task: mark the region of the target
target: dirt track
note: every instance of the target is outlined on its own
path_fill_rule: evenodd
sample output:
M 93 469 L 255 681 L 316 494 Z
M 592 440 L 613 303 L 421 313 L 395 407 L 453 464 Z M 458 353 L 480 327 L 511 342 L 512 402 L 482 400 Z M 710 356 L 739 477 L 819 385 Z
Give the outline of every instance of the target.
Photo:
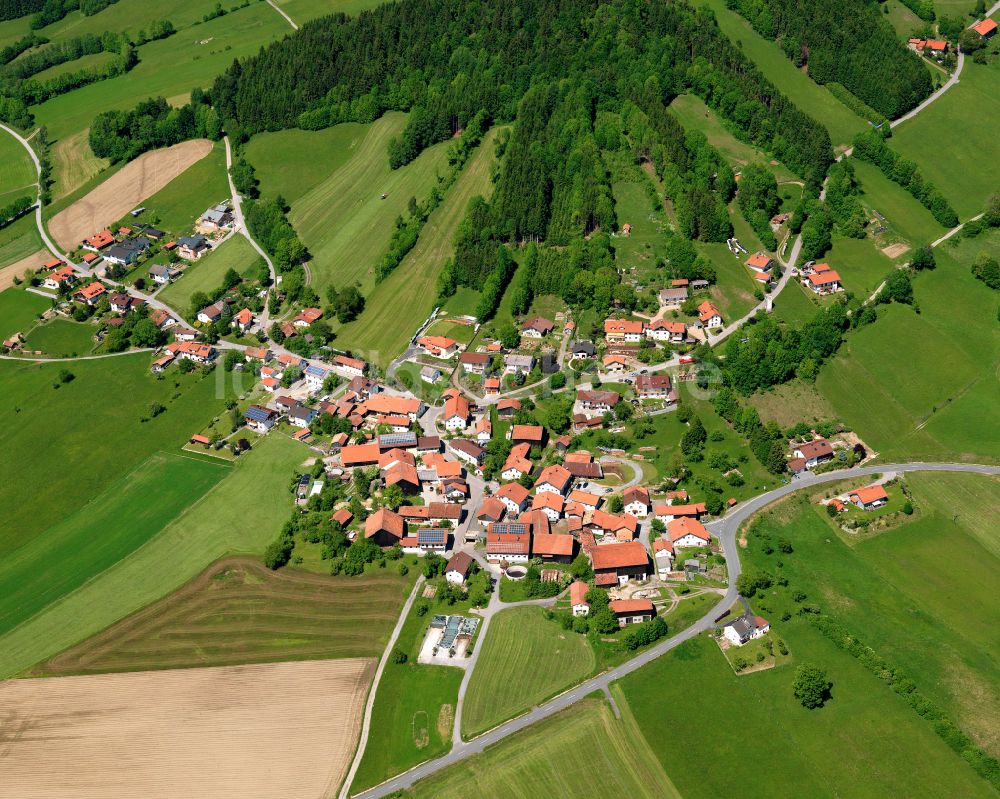
M 337 789 L 356 745 L 364 698 L 375 667 L 375 660 L 368 658 L 30 680 L 0 682 L 0 795 L 25 799 L 176 799 L 227 797 L 246 799 L 318 799 Z
M 205 138 L 180 143 L 171 147 L 143 154 L 120 170 L 79 200 L 53 217 L 48 226 L 51 234 L 60 246 L 68 250 L 74 248 L 86 237 L 102 229 L 123 216 L 161 189 L 193 164 L 211 153 L 212 143 Z

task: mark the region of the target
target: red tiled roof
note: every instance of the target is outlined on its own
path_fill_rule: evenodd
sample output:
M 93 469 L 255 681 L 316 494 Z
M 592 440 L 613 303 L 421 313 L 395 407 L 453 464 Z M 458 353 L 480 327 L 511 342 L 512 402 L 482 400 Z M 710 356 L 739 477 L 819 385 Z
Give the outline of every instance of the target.
M 572 606 L 583 604 L 589 604 L 586 600 L 586 595 L 589 590 L 589 586 L 585 582 L 577 580 L 570 585 L 570 602 Z
M 402 538 L 405 528 L 405 523 L 402 517 L 398 514 L 386 508 L 382 508 L 377 511 L 366 519 L 365 526 L 365 538 L 371 538 L 381 531 L 384 531 L 397 538 Z
M 625 567 L 644 566 L 648 564 L 648 555 L 642 543 L 636 541 L 632 542 L 598 545 L 594 547 L 591 554 L 593 567 L 596 570 L 616 569 Z
M 880 500 L 888 500 L 888 495 L 883 486 L 879 485 L 870 486 L 859 488 L 851 492 L 850 496 L 853 501 L 857 501 L 863 504 L 868 504 Z
M 571 482 L 572 476 L 568 470 L 561 465 L 555 464 L 547 467 L 543 470 L 535 484 L 537 486 L 546 483 L 548 483 L 562 490 Z
M 510 438 L 516 441 L 529 441 L 542 442 L 544 435 L 544 428 L 536 425 L 530 425 L 516 424 L 512 426 Z
M 667 531 L 672 543 L 687 535 L 692 535 L 701 539 L 707 542 L 710 541 L 710 535 L 705 527 L 698 520 L 690 518 L 683 518 L 679 519 L 675 519 L 667 525 Z
M 609 601 L 609 607 L 615 614 L 634 613 L 655 613 L 654 607 L 651 601 L 647 599 L 621 599 Z
M 537 534 L 533 536 L 532 547 L 532 553 L 535 555 L 562 556 L 567 557 L 573 554 L 575 541 L 573 536 L 566 534 Z

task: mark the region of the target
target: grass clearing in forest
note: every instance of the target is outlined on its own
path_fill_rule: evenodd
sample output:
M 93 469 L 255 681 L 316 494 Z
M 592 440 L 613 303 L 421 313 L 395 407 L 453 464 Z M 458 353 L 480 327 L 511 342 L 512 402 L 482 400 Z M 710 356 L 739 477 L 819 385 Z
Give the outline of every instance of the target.
M 305 459 L 301 444 L 278 434 L 259 440 L 252 452 L 242 456 L 233 467 L 217 467 L 229 469 L 225 477 L 193 503 L 189 496 L 182 512 L 141 547 L 59 602 L 47 608 L 0 639 L 0 678 L 8 677 L 75 644 L 182 586 L 216 560 L 232 553 L 260 553 L 278 534 L 294 504 L 285 477 Z M 105 446 L 108 455 L 114 453 L 114 447 Z M 180 455 L 184 458 L 202 459 L 192 455 Z
M 488 628 L 479 659 L 468 689 L 462 719 L 462 736 L 469 738 L 521 713 L 589 676 L 595 667 L 595 655 L 586 637 L 563 629 L 556 622 L 545 619 L 542 609 L 535 607 L 506 609 L 495 616 Z
M 255 557 L 234 557 L 219 561 L 178 590 L 28 671 L 30 677 L 231 665 L 274 661 L 379 656 L 413 581 L 388 570 L 373 571 L 359 577 L 318 575 L 291 568 L 271 572 Z M 357 604 L 358 593 L 364 594 L 365 603 Z
M 642 799 L 680 799 L 681 794 L 676 790 L 635 723 L 632 713 L 616 686 L 612 691 L 621 714 L 619 719 L 603 699 L 587 698 L 554 716 L 509 737 L 478 754 L 416 784 L 405 796 L 409 799 L 460 799 L 470 796 L 507 796 L 516 799 L 528 799 L 541 796 L 586 798 L 613 795 Z
M 470 156 L 462 172 L 446 193 L 443 201 L 431 214 L 421 232 L 416 245 L 390 275 L 366 294 L 366 308 L 357 320 L 339 328 L 337 335 L 338 346 L 360 352 L 383 368 L 403 350 L 418 326 L 434 307 L 437 296 L 437 279 L 444 264 L 453 254 L 455 236 L 473 198 L 480 195 L 489 199 L 493 188 L 490 177 L 495 158 L 494 142 L 500 128 L 494 128 L 485 135 L 477 150 Z M 442 144 L 423 154 L 416 161 L 396 172 L 417 167 L 421 159 L 438 159 L 444 162 Z M 371 269 L 389 242 L 386 237 L 379 246 L 371 245 Z M 354 239 L 348 247 L 362 246 L 364 241 Z M 432 165 L 429 160 L 420 168 L 426 172 Z M 357 209 L 362 218 L 367 215 L 366 209 Z M 383 147 L 377 157 L 385 159 Z M 384 209 L 380 214 L 379 226 L 383 221 Z M 417 195 L 422 200 L 427 188 Z M 379 200 L 376 194 L 373 202 L 390 202 Z M 424 180 L 434 180 L 429 174 Z M 453 302 L 450 311 L 456 312 Z M 352 227 L 350 222 L 342 230 Z

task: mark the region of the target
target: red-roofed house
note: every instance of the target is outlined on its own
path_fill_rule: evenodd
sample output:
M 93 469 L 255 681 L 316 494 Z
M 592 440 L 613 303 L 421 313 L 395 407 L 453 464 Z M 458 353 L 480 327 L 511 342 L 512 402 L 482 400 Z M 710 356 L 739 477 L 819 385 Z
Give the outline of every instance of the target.
M 372 540 L 378 545 L 384 547 L 391 547 L 402 539 L 405 533 L 405 523 L 401 515 L 383 507 L 367 518 L 365 524 L 365 538 Z
M 863 510 L 873 510 L 886 504 L 889 498 L 887 493 L 882 485 L 873 485 L 857 489 L 849 494 L 850 501 Z
M 630 320 L 608 319 L 604 323 L 604 330 L 606 339 L 610 343 L 637 343 L 641 340 L 643 332 L 643 322 Z
M 536 494 L 532 501 L 531 509 L 540 511 L 546 515 L 551 522 L 555 522 L 561 517 L 564 505 L 564 501 L 562 496 L 552 491 L 543 491 Z
M 292 323 L 295 327 L 307 327 L 319 320 L 323 314 L 322 310 L 318 308 L 314 308 L 310 307 L 305 309 L 295 317 L 293 318 Z
M 624 627 L 630 624 L 638 624 L 650 620 L 656 615 L 654 606 L 649 599 L 620 599 L 609 602 L 609 607 L 616 617 L 620 626 Z
M 458 352 L 459 346 L 458 342 L 450 338 L 441 336 L 435 336 L 423 336 L 417 340 L 417 345 L 420 347 L 428 354 L 434 357 L 442 359 L 447 359 L 452 357 Z
M 836 292 L 842 289 L 839 274 L 833 270 L 829 270 L 821 273 L 815 273 L 807 276 L 803 283 L 816 294 L 827 294 Z
M 513 424 L 507 432 L 507 439 L 511 441 L 515 444 L 526 443 L 530 445 L 540 445 L 544 442 L 545 432 L 544 427 L 537 425 L 525 425 Z
M 501 478 L 504 480 L 518 480 L 525 475 L 530 473 L 533 468 L 533 464 L 527 457 L 530 450 L 530 445 L 526 443 L 522 443 L 513 447 L 501 470 Z
M 972 30 L 979 34 L 982 39 L 988 39 L 995 35 L 998 27 L 996 22 L 991 19 L 985 19 L 978 22 L 972 26 Z
M 817 439 L 810 442 L 795 445 L 793 452 L 794 457 L 804 459 L 806 468 L 811 468 L 820 463 L 830 460 L 834 457 L 834 451 L 832 445 L 826 439 Z
M 758 252 L 750 256 L 746 263 L 748 267 L 756 271 L 768 271 L 771 267 L 773 263 L 773 259 L 764 252 Z
M 95 251 L 99 251 L 113 244 L 115 240 L 113 233 L 109 230 L 105 229 L 84 240 L 82 243 L 83 248 Z
M 522 335 L 532 338 L 542 338 L 552 332 L 554 328 L 554 322 L 540 316 L 529 319 L 522 328 Z
M 594 546 L 590 554 L 596 578 L 605 577 L 604 581 L 598 581 L 598 585 L 607 583 L 624 585 L 631 580 L 645 580 L 649 572 L 649 558 L 645 547 L 639 541 L 604 544 Z
M 623 497 L 624 503 L 624 512 L 638 518 L 644 518 L 648 515 L 650 508 L 650 499 L 648 489 L 641 486 L 635 486 L 626 490 Z
M 701 522 L 691 518 L 681 518 L 671 521 L 667 526 L 667 533 L 673 545 L 678 548 L 704 546 L 708 545 L 711 540 L 710 534 Z
M 247 333 L 256 321 L 252 311 L 248 308 L 244 308 L 232 318 L 231 326 L 239 330 L 240 333 Z
M 486 555 L 488 561 L 493 562 L 525 563 L 529 560 L 530 550 L 530 536 L 527 532 L 514 533 L 487 532 Z
M 537 492 L 554 492 L 564 496 L 572 481 L 572 476 L 566 468 L 560 465 L 556 464 L 547 467 L 543 470 L 535 484 L 535 488 Z
M 73 269 L 70 265 L 66 265 L 57 269 L 48 275 L 43 282 L 43 286 L 50 289 L 57 290 L 64 286 L 72 285 L 77 280 Z
M 653 513 L 660 521 L 666 524 L 677 518 L 689 518 L 698 519 L 707 512 L 705 503 L 693 503 L 688 504 L 662 505 L 658 504 L 653 507 Z
M 526 508 L 530 497 L 530 492 L 523 486 L 518 483 L 507 483 L 500 487 L 495 495 L 507 508 L 509 513 L 519 513 Z
M 83 287 L 75 292 L 74 297 L 77 300 L 85 303 L 89 306 L 95 306 L 106 293 L 106 289 L 103 284 L 95 281 Z
M 568 563 L 572 562 L 575 550 L 575 540 L 571 534 L 534 534 L 532 541 L 532 556 L 549 562 Z
M 464 432 L 471 419 L 470 405 L 468 400 L 463 394 L 454 394 L 446 401 L 443 414 L 443 418 L 446 429 L 458 432 Z
M 723 318 L 721 313 L 714 304 L 707 300 L 698 305 L 699 320 L 703 327 L 708 328 L 721 327 L 723 324 Z
M 464 372 L 483 375 L 489 363 L 490 356 L 486 353 L 479 353 L 465 352 L 460 356 L 459 361 Z
M 584 581 L 576 580 L 570 586 L 570 600 L 572 612 L 574 616 L 589 616 L 590 606 L 586 599 L 589 587 Z

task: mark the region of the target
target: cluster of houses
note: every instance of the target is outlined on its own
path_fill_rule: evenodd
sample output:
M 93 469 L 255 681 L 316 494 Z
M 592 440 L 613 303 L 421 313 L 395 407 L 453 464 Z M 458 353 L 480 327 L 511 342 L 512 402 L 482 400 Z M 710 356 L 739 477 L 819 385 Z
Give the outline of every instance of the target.
M 750 270 L 753 278 L 758 285 L 766 292 L 774 282 L 774 271 L 775 261 L 766 252 L 756 252 L 747 259 L 746 264 Z
M 655 607 L 649 599 L 636 598 L 638 599 L 614 599 L 609 602 L 609 608 L 617 619 L 620 627 L 624 627 L 630 624 L 638 624 L 652 619 L 656 614 Z M 577 617 L 588 616 L 590 612 L 590 604 L 587 599 L 587 594 L 590 586 L 582 581 L 575 581 L 570 586 L 570 604 L 572 614 Z

